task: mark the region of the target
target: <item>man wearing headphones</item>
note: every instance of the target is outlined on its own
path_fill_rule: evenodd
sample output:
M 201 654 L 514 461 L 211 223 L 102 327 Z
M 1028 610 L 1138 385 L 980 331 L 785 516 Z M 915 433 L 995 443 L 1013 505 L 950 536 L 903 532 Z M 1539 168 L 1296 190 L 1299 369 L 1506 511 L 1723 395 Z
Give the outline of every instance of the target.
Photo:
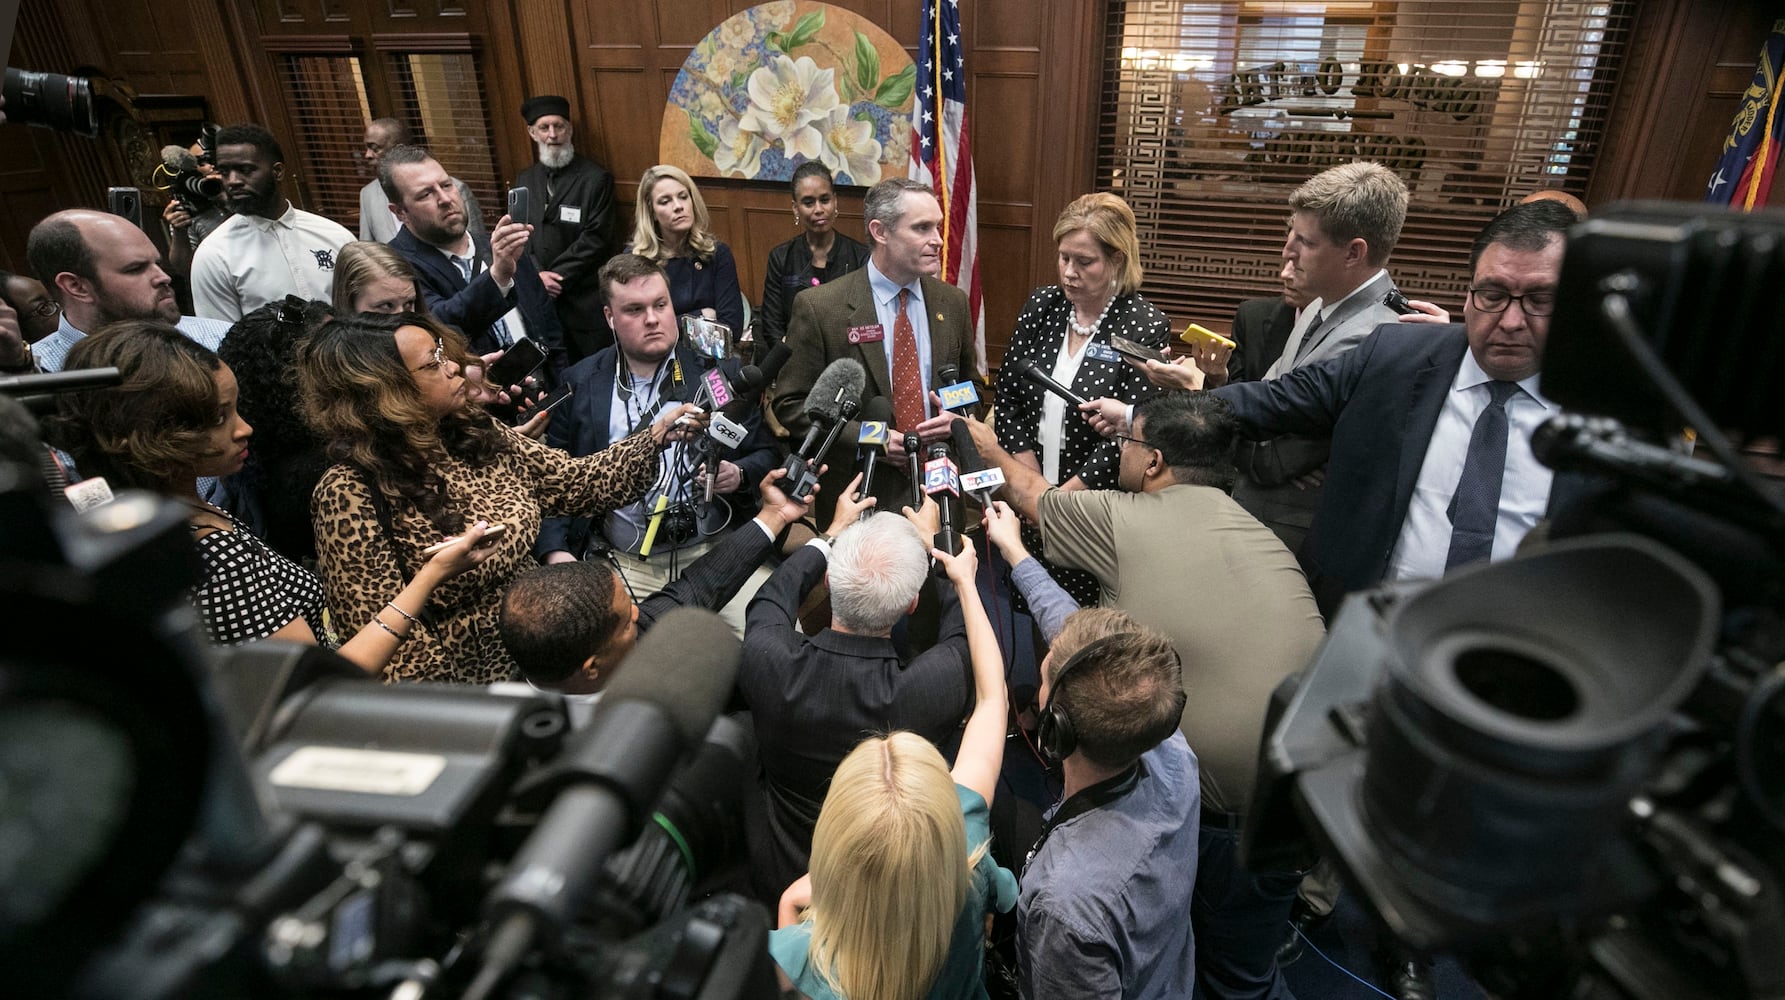
M 1069 617 L 1042 666 L 1041 713 L 1037 737 L 1042 754 L 1063 767 L 1064 799 L 1048 816 L 1023 872 L 1017 910 L 1020 994 L 1026 1000 L 1053 998 L 1179 998 L 1191 996 L 1195 982 L 1194 938 L 1189 917 L 1196 877 L 1200 806 L 1198 763 L 1177 726 L 1186 701 L 1178 658 L 1168 637 L 1116 609 L 1082 610 Z

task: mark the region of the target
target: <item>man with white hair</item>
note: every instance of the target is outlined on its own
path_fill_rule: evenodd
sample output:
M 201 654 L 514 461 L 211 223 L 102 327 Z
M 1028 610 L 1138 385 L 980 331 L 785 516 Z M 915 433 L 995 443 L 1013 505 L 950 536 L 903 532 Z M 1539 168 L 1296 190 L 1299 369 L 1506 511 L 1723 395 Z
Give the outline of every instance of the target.
M 512 187 L 530 190 L 528 212 L 518 220 L 534 227 L 528 249 L 550 294 L 554 297 L 572 361 L 594 354 L 613 342 L 613 336 L 605 321 L 599 272 L 602 266 L 621 249 L 620 214 L 614 198 L 614 179 L 604 167 L 576 151 L 569 99 L 555 94 L 527 98 L 521 109 L 537 154 L 537 162 L 520 173 Z
M 752 881 L 760 897 L 775 900 L 782 889 L 807 871 L 813 829 L 834 768 L 867 733 L 904 729 L 940 744 L 954 736 L 970 706 L 973 691 L 970 656 L 959 597 L 953 587 L 942 587 L 939 641 L 912 658 L 900 655 L 892 637 L 895 625 L 914 608 L 929 575 L 929 539 L 935 516 L 935 503 L 926 501 L 924 510 L 903 518 L 885 513 L 850 525 L 833 539 L 817 538 L 790 556 L 750 602 L 738 683 L 755 721 L 764 775 L 762 816 L 750 823 Z M 829 580 L 833 624 L 812 636 L 799 633 L 797 615 L 804 597 L 822 580 Z M 853 484 L 839 499 L 836 523 L 845 524 L 874 501 L 855 504 Z

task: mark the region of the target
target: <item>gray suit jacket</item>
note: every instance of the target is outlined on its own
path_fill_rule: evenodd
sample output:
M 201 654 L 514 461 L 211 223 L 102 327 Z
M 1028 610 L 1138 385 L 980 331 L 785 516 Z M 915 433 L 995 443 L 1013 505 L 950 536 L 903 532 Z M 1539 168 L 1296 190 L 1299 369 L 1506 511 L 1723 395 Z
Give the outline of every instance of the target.
M 1383 272 L 1324 316 L 1321 327 L 1314 331 L 1311 345 L 1304 342 L 1293 367 L 1315 364 L 1340 355 L 1353 348 L 1381 324 L 1398 322 L 1398 314 L 1383 303 L 1384 296 L 1395 285 L 1389 275 Z
M 849 329 L 879 323 L 865 267 L 834 280 L 805 290 L 793 299 L 786 340 L 792 354 L 773 390 L 772 405 L 779 421 L 798 439 L 810 425 L 803 412 L 806 397 L 821 371 L 833 361 L 844 357 L 860 361 L 868 376 L 861 403 L 892 392 L 892 381 L 882 342 L 849 343 Z M 979 379 L 967 295 L 937 278 L 923 277 L 921 283 L 928 318 L 933 382 L 940 367 L 953 362 L 965 378 Z M 821 481 L 823 526 L 841 488 L 854 476 L 857 426 L 853 421 L 843 431 L 827 460 L 831 470 Z M 883 462 L 877 466 L 873 492 L 880 500 L 880 510 L 896 510 L 910 500 L 910 482 L 904 470 Z

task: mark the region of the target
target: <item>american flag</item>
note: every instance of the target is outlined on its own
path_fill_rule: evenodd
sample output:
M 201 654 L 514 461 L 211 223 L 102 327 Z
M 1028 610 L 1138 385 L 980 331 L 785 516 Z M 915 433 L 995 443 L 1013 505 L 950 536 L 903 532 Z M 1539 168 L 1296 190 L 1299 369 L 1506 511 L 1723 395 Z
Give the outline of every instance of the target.
M 987 366 L 977 241 L 977 194 L 965 100 L 965 80 L 958 0 L 925 0 L 917 69 L 909 177 L 931 186 L 940 201 L 944 216 L 942 278 L 968 294 L 979 370 L 986 373 Z

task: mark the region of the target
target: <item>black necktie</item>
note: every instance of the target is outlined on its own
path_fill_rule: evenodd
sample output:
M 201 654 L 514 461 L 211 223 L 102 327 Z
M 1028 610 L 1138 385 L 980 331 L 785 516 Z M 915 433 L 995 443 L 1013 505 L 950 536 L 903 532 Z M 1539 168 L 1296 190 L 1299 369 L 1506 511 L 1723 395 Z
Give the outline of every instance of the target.
M 1308 327 L 1304 332 L 1303 337 L 1296 350 L 1294 361 L 1297 366 L 1306 358 L 1318 340 L 1319 331 L 1325 320 L 1325 315 L 1318 312 Z
M 1445 570 L 1491 557 L 1498 516 L 1508 437 L 1507 401 L 1519 387 L 1515 382 L 1493 381 L 1486 383 L 1492 399 L 1475 421 L 1462 472 L 1447 511 L 1453 526 L 1452 537 Z

